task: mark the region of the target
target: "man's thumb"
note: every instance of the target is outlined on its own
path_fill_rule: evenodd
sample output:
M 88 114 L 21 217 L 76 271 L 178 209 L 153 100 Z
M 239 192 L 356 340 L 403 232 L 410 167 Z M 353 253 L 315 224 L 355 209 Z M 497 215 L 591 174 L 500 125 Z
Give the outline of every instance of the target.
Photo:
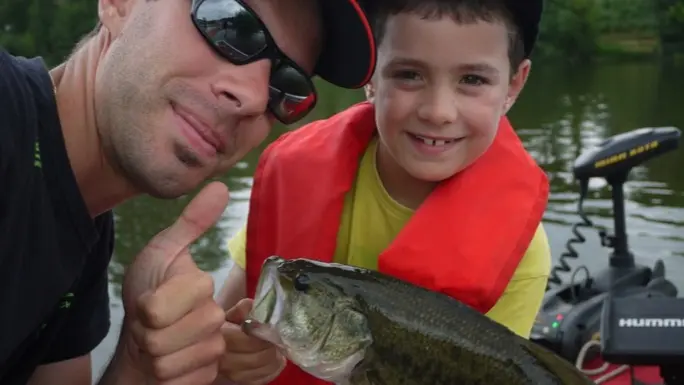
M 177 255 L 184 250 L 210 228 L 215 225 L 223 213 L 229 201 L 229 195 L 227 187 L 223 183 L 217 182 L 212 182 L 203 188 L 185 208 L 177 220 L 168 228 L 152 239 L 149 246 L 157 250 L 161 250 L 166 254 L 173 256 Z

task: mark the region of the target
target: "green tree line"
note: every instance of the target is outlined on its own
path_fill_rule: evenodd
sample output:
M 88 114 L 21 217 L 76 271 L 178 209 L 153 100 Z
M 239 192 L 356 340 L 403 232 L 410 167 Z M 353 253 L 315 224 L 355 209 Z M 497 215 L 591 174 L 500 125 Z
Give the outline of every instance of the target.
M 600 57 L 607 53 L 623 52 L 653 55 L 670 55 L 684 52 L 684 0 L 546 0 L 545 17 L 542 24 L 540 42 L 536 53 L 538 57 L 567 60 L 577 59 L 584 60 Z M 43 56 L 50 66 L 58 63 L 69 55 L 75 43 L 94 27 L 96 19 L 96 3 L 91 0 L 1 0 L 0 5 L 0 44 L 12 53 L 27 56 Z
M 684 0 L 546 0 L 547 7 L 541 27 L 541 36 L 537 55 L 543 57 L 576 60 L 588 60 L 608 54 L 625 54 L 669 56 L 684 53 Z

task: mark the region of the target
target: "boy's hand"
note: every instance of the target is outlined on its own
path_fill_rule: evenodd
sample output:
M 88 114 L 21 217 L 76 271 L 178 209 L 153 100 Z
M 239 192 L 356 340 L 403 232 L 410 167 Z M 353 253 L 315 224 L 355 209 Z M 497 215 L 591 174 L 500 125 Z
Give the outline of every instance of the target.
M 226 312 L 226 323 L 222 329 L 226 347 L 226 351 L 220 363 L 220 374 L 227 379 L 240 385 L 259 385 L 266 384 L 276 378 L 285 367 L 287 361 L 273 344 L 248 335 L 243 332 L 241 325 L 247 316 L 252 307 L 253 301 L 249 299 L 243 299 L 232 308 Z

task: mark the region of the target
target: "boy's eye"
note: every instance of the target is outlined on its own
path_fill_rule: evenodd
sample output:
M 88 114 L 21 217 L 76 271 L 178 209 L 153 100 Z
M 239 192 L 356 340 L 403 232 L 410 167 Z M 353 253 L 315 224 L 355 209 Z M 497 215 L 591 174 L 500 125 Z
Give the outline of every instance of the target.
M 461 82 L 468 85 L 482 85 L 487 83 L 487 80 L 483 77 L 478 75 L 474 75 L 470 74 L 471 75 L 466 75 L 462 77 Z
M 393 75 L 393 77 L 394 77 L 401 80 L 418 80 L 420 79 L 420 75 L 415 71 L 407 70 L 401 70 L 399 71 L 395 71 Z

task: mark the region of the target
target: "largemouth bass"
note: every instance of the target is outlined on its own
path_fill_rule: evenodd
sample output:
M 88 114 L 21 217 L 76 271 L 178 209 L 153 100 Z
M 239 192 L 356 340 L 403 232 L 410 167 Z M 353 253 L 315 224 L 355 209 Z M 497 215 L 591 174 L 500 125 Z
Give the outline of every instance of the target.
M 542 347 L 516 335 L 507 328 L 464 304 L 446 295 L 427 290 L 374 271 L 343 265 L 318 262 L 305 259 L 287 260 L 272 256 L 263 265 L 252 311 L 243 327 L 249 333 L 279 346 L 290 361 L 315 377 L 338 384 L 355 385 L 556 385 L 581 385 L 594 383 L 570 363 Z

